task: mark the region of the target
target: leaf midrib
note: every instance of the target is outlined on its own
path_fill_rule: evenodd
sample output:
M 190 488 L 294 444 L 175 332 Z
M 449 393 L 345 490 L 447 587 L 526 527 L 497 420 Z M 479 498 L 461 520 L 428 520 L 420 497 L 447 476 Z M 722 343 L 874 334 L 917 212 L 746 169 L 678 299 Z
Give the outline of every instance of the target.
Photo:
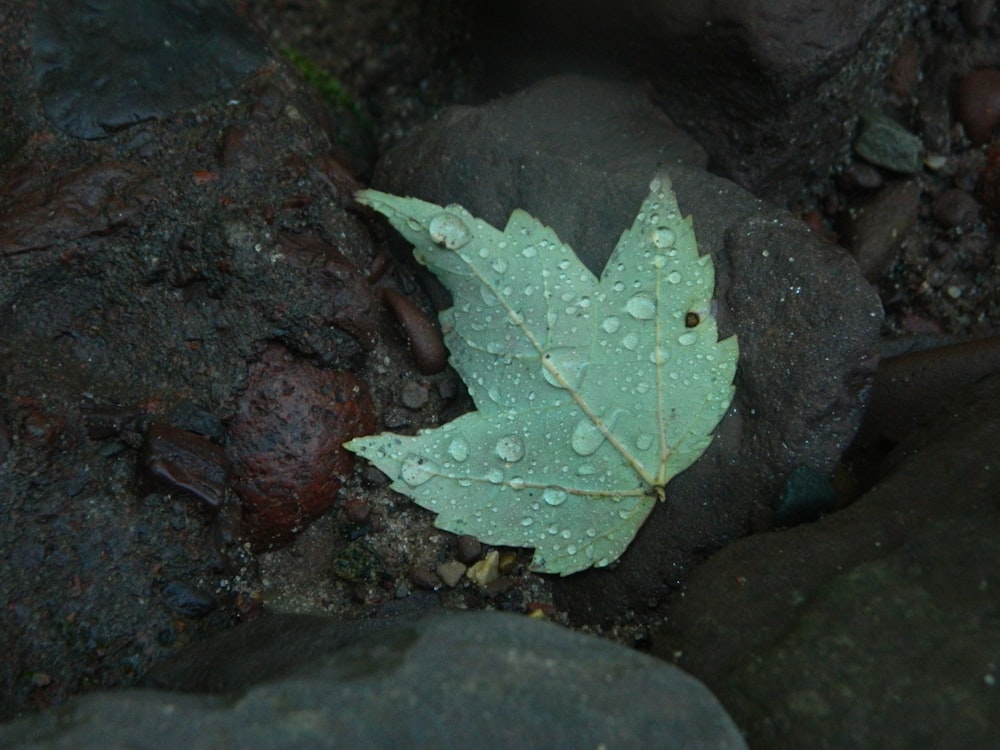
M 472 262 L 460 255 L 462 260 L 476 278 L 493 294 L 507 314 L 508 319 L 519 329 L 534 348 L 542 365 L 563 389 L 568 392 L 581 411 L 595 426 L 647 486 L 651 490 L 656 490 L 657 497 L 662 494 L 662 478 L 660 474 L 665 473 L 665 459 L 661 460 L 657 476 L 651 476 L 641 463 L 611 431 L 600 417 L 578 391 L 571 387 L 558 368 L 552 362 L 551 358 L 544 356 L 549 353 L 525 323 L 524 317 L 511 306 L 493 283 L 481 274 Z M 661 456 L 666 450 L 665 426 L 663 418 L 662 390 L 658 390 L 658 409 L 660 421 L 660 432 Z M 618 497 L 628 495 L 641 494 L 635 491 L 610 493 L 586 492 L 573 493 L 591 496 L 607 496 Z M 658 386 L 661 386 L 662 367 L 657 366 Z M 657 344 L 659 333 L 660 320 L 657 314 Z M 657 292 L 659 295 L 659 279 L 657 279 Z M 598 287 L 602 286 L 602 281 L 597 279 Z M 564 486 L 557 487 L 569 491 Z M 540 487 L 553 487 L 547 484 Z M 572 249 L 566 246 L 572 254 Z

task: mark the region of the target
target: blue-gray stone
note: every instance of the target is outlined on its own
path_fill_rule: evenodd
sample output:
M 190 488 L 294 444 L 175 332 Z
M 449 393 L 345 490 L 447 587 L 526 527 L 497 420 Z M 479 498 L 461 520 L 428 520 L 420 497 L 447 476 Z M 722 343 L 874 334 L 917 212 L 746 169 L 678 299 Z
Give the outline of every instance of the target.
M 923 168 L 923 145 L 921 139 L 890 118 L 879 114 L 867 114 L 862 116 L 853 146 L 856 153 L 870 163 L 896 172 L 908 174 L 919 173 Z
M 87 695 L 54 710 L 0 726 L 0 746 L 7 748 L 92 748 L 123 747 L 203 749 L 224 747 L 413 749 L 426 748 L 670 748 L 735 750 L 747 747 L 735 726 L 710 692 L 700 683 L 670 664 L 607 641 L 521 616 L 480 612 L 439 614 L 422 619 L 345 623 L 317 616 L 283 615 L 242 626 L 201 644 L 179 662 L 157 670 L 151 678 L 176 689 L 132 690 Z M 179 687 L 215 693 L 179 693 Z
M 61 131 L 82 138 L 100 138 L 137 122 L 156 118 L 194 105 L 232 89 L 266 59 L 265 47 L 224 0 L 91 0 L 86 3 L 46 0 L 40 3 L 33 47 L 33 63 L 36 85 L 47 115 Z

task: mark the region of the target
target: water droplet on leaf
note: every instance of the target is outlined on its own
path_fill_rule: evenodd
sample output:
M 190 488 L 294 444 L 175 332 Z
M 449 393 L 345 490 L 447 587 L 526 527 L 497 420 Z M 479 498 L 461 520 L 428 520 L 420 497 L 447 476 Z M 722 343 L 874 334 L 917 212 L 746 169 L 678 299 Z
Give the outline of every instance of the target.
M 471 234 L 467 226 L 459 217 L 446 213 L 442 213 L 431 219 L 429 226 L 429 233 L 432 240 L 437 244 L 451 250 L 456 250 L 466 245 L 471 239 Z
M 597 451 L 605 439 L 604 435 L 590 419 L 582 419 L 577 424 L 571 438 L 571 447 L 578 455 L 585 456 L 591 455 Z
M 400 476 L 405 482 L 411 486 L 418 486 L 426 482 L 434 476 L 437 472 L 437 468 L 434 463 L 423 457 L 413 454 L 409 454 L 402 463 L 400 469 Z
M 666 227 L 659 227 L 652 232 L 652 241 L 655 246 L 662 249 L 673 246 L 675 240 L 675 235 L 673 231 Z
M 470 447 L 468 442 L 464 438 L 458 437 L 452 440 L 447 449 L 450 456 L 455 460 L 461 462 L 466 460 L 469 454 Z
M 516 435 L 507 435 L 500 438 L 495 447 L 497 455 L 505 462 L 512 463 L 519 461 L 524 457 L 525 451 L 525 447 L 522 439 Z
M 653 318 L 656 313 L 656 300 L 653 295 L 647 292 L 639 292 L 630 298 L 626 303 L 625 307 L 627 312 L 634 318 L 641 320 L 648 320 Z
M 558 506 L 565 502 L 568 497 L 568 493 L 564 490 L 553 488 L 546 488 L 543 492 L 542 497 L 543 501 L 550 506 Z

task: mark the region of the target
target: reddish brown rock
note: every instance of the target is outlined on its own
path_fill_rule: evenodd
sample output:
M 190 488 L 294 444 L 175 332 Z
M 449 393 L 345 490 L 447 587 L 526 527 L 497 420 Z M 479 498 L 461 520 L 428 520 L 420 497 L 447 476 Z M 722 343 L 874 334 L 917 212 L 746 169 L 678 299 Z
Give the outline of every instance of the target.
M 233 487 L 243 501 L 248 538 L 258 551 L 284 543 L 332 506 L 346 474 L 353 470 L 353 457 L 341 447 L 347 439 L 374 431 L 374 410 L 368 388 L 350 372 L 319 369 L 304 361 L 290 358 L 286 350 L 273 345 L 250 370 L 247 389 L 236 405 L 236 412 L 229 425 L 230 439 L 228 452 L 233 465 Z
M 980 144 L 987 142 L 1000 122 L 1000 70 L 993 68 L 972 71 L 959 84 L 955 100 L 957 117 L 962 123 L 968 136 L 973 143 Z
M 188 492 L 212 509 L 218 509 L 223 504 L 229 465 L 223 450 L 203 436 L 163 423 L 153 423 L 148 430 L 143 450 L 143 461 L 148 471 L 156 478 L 175 488 Z

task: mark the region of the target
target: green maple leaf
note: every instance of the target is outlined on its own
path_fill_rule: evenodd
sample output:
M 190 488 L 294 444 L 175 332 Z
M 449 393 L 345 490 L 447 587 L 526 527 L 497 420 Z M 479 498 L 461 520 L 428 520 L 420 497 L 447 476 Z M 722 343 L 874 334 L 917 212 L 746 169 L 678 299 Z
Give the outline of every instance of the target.
M 599 281 L 552 230 L 518 209 L 501 232 L 456 205 L 445 207 L 366 189 L 356 199 L 382 213 L 413 246 L 416 259 L 433 271 L 451 292 L 455 303 L 439 315 L 452 363 L 465 382 L 477 409 L 443 426 L 408 437 L 389 433 L 354 439 L 345 446 L 374 463 L 392 479 L 392 487 L 437 514 L 436 526 L 457 534 L 470 534 L 490 544 L 534 547 L 533 570 L 564 575 L 613 562 L 624 552 L 669 482 L 702 454 L 731 401 L 738 350 L 735 336 L 719 342 L 712 306 L 714 270 L 710 256 L 698 254 L 690 218 L 683 220 L 666 177 L 655 179 L 632 227 L 623 234 Z

